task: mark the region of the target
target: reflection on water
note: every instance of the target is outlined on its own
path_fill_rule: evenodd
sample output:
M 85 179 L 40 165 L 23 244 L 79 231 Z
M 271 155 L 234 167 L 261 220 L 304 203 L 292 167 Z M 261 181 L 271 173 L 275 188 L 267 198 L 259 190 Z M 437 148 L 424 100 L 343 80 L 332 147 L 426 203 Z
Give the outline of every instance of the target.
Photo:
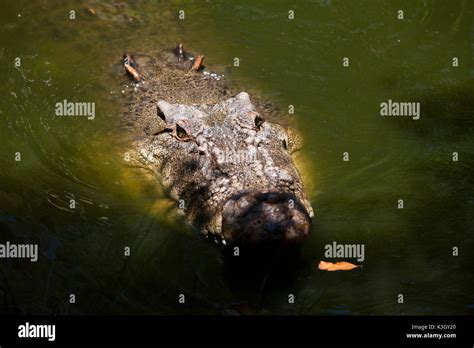
M 1 128 L 0 169 L 0 240 L 39 244 L 40 260 L 36 263 L 3 260 L 0 269 L 0 313 L 215 314 L 472 314 L 473 186 L 473 47 L 472 3 L 468 1 L 385 1 L 225 2 L 71 1 L 3 1 L 0 13 Z M 248 258 L 246 267 L 233 265 L 214 246 L 197 237 L 174 210 L 174 203 L 161 196 L 156 182 L 123 161 L 128 136 L 117 125 L 127 83 L 117 65 L 123 51 L 149 53 L 184 41 L 190 50 L 206 54 L 206 65 L 221 72 L 244 89 L 267 98 L 282 109 L 282 123 L 289 117 L 304 136 L 302 169 L 317 214 L 312 235 L 299 252 L 285 255 L 271 254 L 260 263 Z M 332 242 L 365 244 L 366 258 L 363 268 L 348 272 L 322 272 L 315 270 L 319 260 L 324 259 L 324 245 Z M 421 120 L 379 117 L 379 104 L 389 99 L 421 102 Z M 64 100 L 96 103 L 96 119 L 56 117 L 54 103 Z M 187 294 L 187 306 L 177 304 L 179 293 Z M 351 66 L 342 69 L 342 57 L 349 57 Z M 295 106 L 295 116 L 285 116 L 290 104 Z M 186 20 L 177 20 L 178 10 L 185 9 Z M 397 10 L 404 9 L 405 20 L 396 20 Z M 295 10 L 295 21 L 287 20 L 288 9 Z M 350 162 L 342 162 L 342 152 L 350 152 Z M 399 198 L 404 199 L 405 209 L 395 209 Z M 459 257 L 451 257 L 453 245 L 459 248 Z M 76 294 L 76 304 L 68 304 L 69 294 Z M 452 57 L 459 57 L 459 67 L 452 68 Z M 451 161 L 452 152 L 459 152 L 459 162 Z M 397 295 L 404 294 L 405 304 L 397 304 Z M 234 57 L 240 58 L 240 68 L 232 67 Z M 295 294 L 295 304 L 288 304 L 288 294 Z M 16 57 L 21 58 L 21 66 L 13 67 Z M 125 247 L 130 247 L 130 256 L 124 256 Z M 77 19 L 68 18 L 73 8 Z M 14 161 L 18 152 L 22 161 Z

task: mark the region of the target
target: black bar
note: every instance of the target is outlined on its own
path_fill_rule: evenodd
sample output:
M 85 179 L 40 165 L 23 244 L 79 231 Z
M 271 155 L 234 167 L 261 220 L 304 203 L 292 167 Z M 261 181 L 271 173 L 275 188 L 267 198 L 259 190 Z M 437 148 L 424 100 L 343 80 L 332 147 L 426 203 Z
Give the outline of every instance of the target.
M 441 344 L 447 345 L 460 344 L 472 347 L 474 342 L 474 317 L 452 316 L 289 316 L 284 317 L 266 316 L 136 316 L 109 317 L 105 316 L 63 316 L 59 317 L 35 316 L 0 317 L 0 346 L 8 348 L 9 344 L 121 344 L 168 344 L 185 343 L 192 344 L 233 343 L 288 344 L 302 343 L 313 344 L 363 344 L 367 343 L 384 344 L 436 345 Z M 51 342 L 46 338 L 18 338 L 19 326 L 27 323 L 36 325 L 55 324 L 55 340 Z M 453 334 L 457 337 L 428 338 L 407 338 L 407 334 Z

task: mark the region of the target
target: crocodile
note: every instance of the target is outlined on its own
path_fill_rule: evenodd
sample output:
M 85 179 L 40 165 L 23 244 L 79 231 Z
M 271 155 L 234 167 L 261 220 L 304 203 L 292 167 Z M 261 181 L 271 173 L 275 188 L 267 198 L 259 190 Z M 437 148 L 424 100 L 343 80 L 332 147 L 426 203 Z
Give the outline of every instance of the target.
M 268 105 L 257 99 L 254 103 L 247 92 L 232 93 L 219 76 L 197 68 L 193 56 L 183 53 L 182 45 L 173 50 L 167 50 L 146 59 L 147 65 L 140 70 L 140 60 L 136 59 L 137 72 L 143 73 L 143 81 L 136 83 L 142 90 L 132 95 L 127 121 L 130 126 L 141 129 L 141 134 L 132 142 L 139 160 L 158 177 L 169 196 L 178 201 L 191 225 L 202 234 L 220 244 L 250 246 L 295 244 L 309 235 L 314 214 L 311 204 L 304 189 L 300 175 L 292 159 L 292 151 L 297 147 L 285 126 L 269 120 L 273 114 Z

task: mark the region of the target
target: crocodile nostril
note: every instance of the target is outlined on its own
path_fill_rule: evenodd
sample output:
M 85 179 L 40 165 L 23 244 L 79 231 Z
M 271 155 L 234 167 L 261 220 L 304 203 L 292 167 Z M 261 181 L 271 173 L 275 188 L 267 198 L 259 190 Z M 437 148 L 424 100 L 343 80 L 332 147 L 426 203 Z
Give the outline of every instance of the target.
M 267 193 L 263 193 L 256 196 L 257 200 L 261 202 L 272 204 L 275 204 L 281 202 L 284 198 L 284 196 L 282 194 L 274 192 L 271 192 Z
M 277 242 L 283 242 L 287 243 L 297 242 L 308 236 L 311 223 L 310 217 L 304 208 L 300 205 L 296 204 L 292 207 L 287 204 L 288 200 L 291 199 L 297 202 L 298 200 L 294 195 L 283 191 L 251 193 L 236 197 L 226 202 L 223 211 L 223 218 L 222 222 L 223 230 L 226 240 L 245 245 L 252 245 L 257 246 Z M 237 203 L 241 201 L 251 202 L 248 206 L 242 207 Z

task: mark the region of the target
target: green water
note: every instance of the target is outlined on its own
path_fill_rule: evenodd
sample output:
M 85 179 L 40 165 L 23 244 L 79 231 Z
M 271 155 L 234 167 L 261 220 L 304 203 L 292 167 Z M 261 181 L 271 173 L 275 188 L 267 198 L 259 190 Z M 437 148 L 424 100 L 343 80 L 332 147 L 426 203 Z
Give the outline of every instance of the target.
M 236 306 L 244 313 L 277 314 L 472 314 L 474 309 L 473 279 L 474 221 L 474 113 L 474 3 L 470 1 L 177 1 L 163 2 L 129 1 L 122 9 L 111 2 L 37 1 L 15 0 L 0 3 L 0 120 L 0 242 L 39 243 L 40 261 L 1 260 L 0 267 L 0 313 L 52 314 L 217 314 Z M 312 234 L 284 274 L 271 269 L 267 278 L 249 280 L 231 273 L 217 249 L 194 234 L 175 213 L 173 204 L 157 194 L 157 188 L 124 163 L 121 155 L 129 149 L 117 124 L 126 82 L 115 67 L 123 52 L 150 52 L 184 42 L 190 50 L 206 54 L 206 65 L 225 74 L 228 80 L 270 100 L 282 110 L 282 118 L 292 118 L 304 139 L 302 170 L 316 215 Z M 322 272 L 315 268 L 324 257 L 324 246 L 331 242 L 365 244 L 364 268 L 349 272 Z M 96 102 L 96 119 L 55 117 L 54 104 L 61 100 Z M 416 121 L 408 117 L 380 117 L 379 104 L 387 100 L 421 102 L 421 118 Z M 186 295 L 186 304 L 177 304 L 180 292 Z M 289 104 L 295 107 L 295 115 L 287 115 Z M 78 201 L 75 210 L 68 207 L 71 199 Z M 130 257 L 123 256 L 126 246 L 132 248 Z M 179 10 L 185 10 L 185 20 L 178 20 Z M 295 20 L 288 20 L 288 10 L 294 10 Z M 343 67 L 342 57 L 349 57 L 349 67 Z M 404 199 L 404 209 L 397 209 L 398 199 Z M 69 10 L 76 10 L 76 19 L 69 19 Z M 459 67 L 452 66 L 452 57 L 459 58 Z M 452 161 L 452 152 L 459 152 L 459 161 Z M 288 304 L 289 293 L 295 296 L 295 304 Z M 21 58 L 21 67 L 14 67 L 15 57 Z M 240 58 L 240 67 L 233 67 L 234 57 Z M 76 303 L 69 304 L 70 293 L 76 295 Z M 404 20 L 397 19 L 399 9 L 404 10 Z M 404 295 L 404 304 L 397 303 L 399 293 Z M 349 152 L 349 161 L 343 161 L 343 152 Z M 453 256 L 453 247 L 458 247 L 459 256 Z M 22 161 L 14 161 L 18 151 Z

